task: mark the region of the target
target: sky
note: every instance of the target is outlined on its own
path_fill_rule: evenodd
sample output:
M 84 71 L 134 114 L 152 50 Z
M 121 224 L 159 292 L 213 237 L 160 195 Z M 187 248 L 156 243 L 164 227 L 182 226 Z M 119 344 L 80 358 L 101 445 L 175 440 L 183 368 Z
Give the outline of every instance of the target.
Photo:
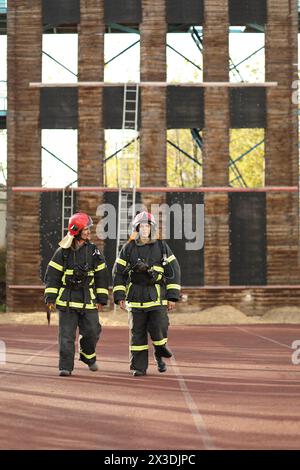
M 54 82 L 64 83 L 77 81 L 77 68 L 78 36 L 74 34 L 49 34 L 43 36 L 43 51 L 65 65 L 70 71 L 64 69 L 44 54 L 42 62 L 42 81 L 47 83 Z M 76 170 L 77 166 L 77 130 L 42 130 L 42 145 Z M 139 65 L 140 46 L 137 44 L 105 67 L 104 80 L 108 82 L 133 81 L 139 81 Z M 44 186 L 59 187 L 65 186 L 76 180 L 76 174 L 64 166 L 45 151 L 42 151 L 42 180 Z M 202 71 L 191 65 L 167 46 L 167 81 L 196 82 L 203 80 Z M 264 34 L 232 33 L 229 37 L 229 51 L 232 61 L 236 64 L 255 51 L 264 46 Z M 172 34 L 167 34 L 167 43 L 194 62 L 202 68 L 202 56 L 194 41 L 189 33 Z M 264 82 L 264 50 L 262 50 L 245 63 L 239 66 L 239 72 L 245 81 Z M 105 62 L 139 39 L 137 34 L 114 34 L 105 34 Z M 0 36 L 0 105 L 2 95 L 5 94 L 6 68 L 6 36 Z M 108 156 L 122 145 L 122 141 L 128 137 L 121 131 L 106 131 L 107 145 L 106 152 Z M 6 169 L 6 132 L 0 132 L 0 184 L 5 182 L 1 169 Z M 231 73 L 230 81 L 240 81 L 241 77 L 236 73 Z

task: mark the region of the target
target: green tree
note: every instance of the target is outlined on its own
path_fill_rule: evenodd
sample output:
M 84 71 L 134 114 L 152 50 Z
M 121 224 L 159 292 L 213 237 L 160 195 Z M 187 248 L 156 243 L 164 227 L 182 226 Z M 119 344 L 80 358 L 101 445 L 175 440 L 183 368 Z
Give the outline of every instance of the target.
M 250 150 L 251 151 L 235 163 L 245 182 L 247 187 L 259 187 L 264 186 L 265 174 L 265 154 L 264 143 L 258 145 L 255 149 L 251 150 L 255 145 L 264 140 L 264 129 L 230 129 L 230 146 L 229 151 L 231 159 L 234 161 Z M 240 179 L 236 179 L 237 174 L 234 170 L 234 166 L 230 164 L 229 171 L 229 181 L 233 187 L 239 187 L 243 186 Z
M 167 148 L 167 185 L 170 187 L 198 187 L 202 185 L 202 153 L 201 151 L 192 137 L 190 129 L 173 129 L 167 131 L 167 140 L 171 142 L 194 158 L 199 164 L 195 162 L 185 155 L 179 150 L 168 143 Z

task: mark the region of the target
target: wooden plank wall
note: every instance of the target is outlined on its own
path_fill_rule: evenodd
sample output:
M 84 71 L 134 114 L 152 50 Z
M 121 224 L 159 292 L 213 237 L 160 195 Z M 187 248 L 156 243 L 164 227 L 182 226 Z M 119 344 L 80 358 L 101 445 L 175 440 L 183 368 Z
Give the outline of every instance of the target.
M 22 0 L 8 0 L 8 110 L 7 121 L 8 143 L 8 189 L 7 212 L 7 307 L 8 311 L 23 311 L 36 305 L 39 293 L 26 291 L 22 292 L 10 290 L 8 286 L 14 284 L 41 284 L 38 267 L 40 262 L 39 243 L 39 194 L 12 194 L 11 186 L 41 186 L 41 132 L 39 126 L 39 91 L 29 89 L 29 81 L 41 81 L 41 57 L 42 43 L 41 1 Z
M 268 21 L 266 29 L 266 81 L 274 80 L 278 81 L 278 87 L 267 91 L 267 105 L 266 154 L 266 171 L 265 185 L 298 185 L 298 139 L 297 104 L 292 103 L 293 84 L 298 78 L 297 70 L 298 54 L 298 17 L 296 0 L 268 0 Z M 299 270 L 298 195 L 292 194 L 277 193 L 267 195 L 267 245 L 268 284 L 288 283 L 292 284 L 299 283 Z
M 78 186 L 103 186 L 103 160 L 105 153 L 105 144 L 102 114 L 103 94 L 103 89 L 99 88 L 80 88 L 78 95 Z M 104 35 L 105 31 L 104 18 L 104 0 L 81 0 L 80 6 L 81 12 L 81 18 L 78 35 L 78 41 L 79 45 L 78 54 L 78 77 L 79 81 L 103 81 L 104 77 Z M 93 219 L 95 224 L 99 220 L 96 216 L 97 207 L 102 201 L 102 193 L 79 193 L 77 199 L 77 209 L 88 213 Z M 99 245 L 102 245 L 101 241 L 96 238 L 95 231 L 95 227 L 92 231 L 92 240 Z
M 229 98 L 228 89 L 218 88 L 205 88 L 205 119 L 203 165 L 203 186 L 228 186 L 229 136 Z M 225 285 L 229 283 L 229 257 L 228 198 L 227 194 L 210 194 L 205 194 L 205 240 L 204 253 L 205 265 L 204 269 L 205 285 L 214 285 L 221 284 Z M 215 0 L 211 2 L 205 2 L 204 41 L 204 81 L 229 81 L 229 74 L 228 30 L 229 25 L 227 0 Z
M 167 186 L 166 163 L 166 89 L 150 87 L 141 89 L 141 101 L 142 105 L 141 114 L 140 147 L 140 186 Z M 166 18 L 165 3 L 160 0 L 142 0 L 143 20 L 140 25 L 141 43 L 141 68 L 140 77 L 141 81 L 166 81 L 166 35 L 167 31 Z M 152 204 L 159 204 L 164 202 L 165 198 L 163 194 L 159 195 L 152 193 L 146 197 L 142 193 L 142 201 L 150 211 Z

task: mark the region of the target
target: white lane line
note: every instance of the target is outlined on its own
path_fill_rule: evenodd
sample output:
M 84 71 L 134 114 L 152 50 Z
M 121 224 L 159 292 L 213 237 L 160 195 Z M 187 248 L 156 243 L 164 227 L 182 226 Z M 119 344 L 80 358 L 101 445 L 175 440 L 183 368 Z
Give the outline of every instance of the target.
M 203 418 L 200 413 L 197 406 L 190 393 L 187 386 L 185 381 L 177 365 L 174 355 L 170 360 L 176 376 L 178 380 L 180 388 L 183 394 L 186 403 L 192 415 L 194 422 L 203 442 L 204 448 L 207 450 L 214 450 L 217 448 L 213 444 L 210 436 L 206 428 Z
M 27 359 L 23 362 L 22 362 L 17 366 L 12 369 L 8 370 L 4 370 L 2 371 L 0 367 L 0 381 L 2 381 L 4 375 L 9 375 L 23 368 L 23 366 L 31 362 L 32 362 L 32 360 L 39 356 L 40 356 L 46 351 L 52 348 L 56 345 L 56 342 L 53 342 L 52 344 L 34 354 Z
M 234 327 L 249 334 L 263 339 L 268 341 L 279 345 L 285 347 L 289 349 L 293 349 L 292 347 L 284 343 L 279 342 L 271 338 L 261 335 L 257 334 L 247 330 L 244 328 L 237 326 Z

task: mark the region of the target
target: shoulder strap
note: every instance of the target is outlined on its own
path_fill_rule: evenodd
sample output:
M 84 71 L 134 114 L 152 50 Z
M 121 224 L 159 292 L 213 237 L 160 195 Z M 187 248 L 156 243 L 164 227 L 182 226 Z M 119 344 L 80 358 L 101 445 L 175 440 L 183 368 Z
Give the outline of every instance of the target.
M 158 240 L 159 242 L 160 248 L 162 256 L 162 259 L 165 260 L 167 259 L 167 254 L 166 245 L 164 241 L 160 239 Z
M 128 244 L 128 248 L 126 250 L 126 256 L 127 260 L 125 261 L 130 262 L 130 257 L 133 249 L 134 243 L 134 241 L 130 241 Z

